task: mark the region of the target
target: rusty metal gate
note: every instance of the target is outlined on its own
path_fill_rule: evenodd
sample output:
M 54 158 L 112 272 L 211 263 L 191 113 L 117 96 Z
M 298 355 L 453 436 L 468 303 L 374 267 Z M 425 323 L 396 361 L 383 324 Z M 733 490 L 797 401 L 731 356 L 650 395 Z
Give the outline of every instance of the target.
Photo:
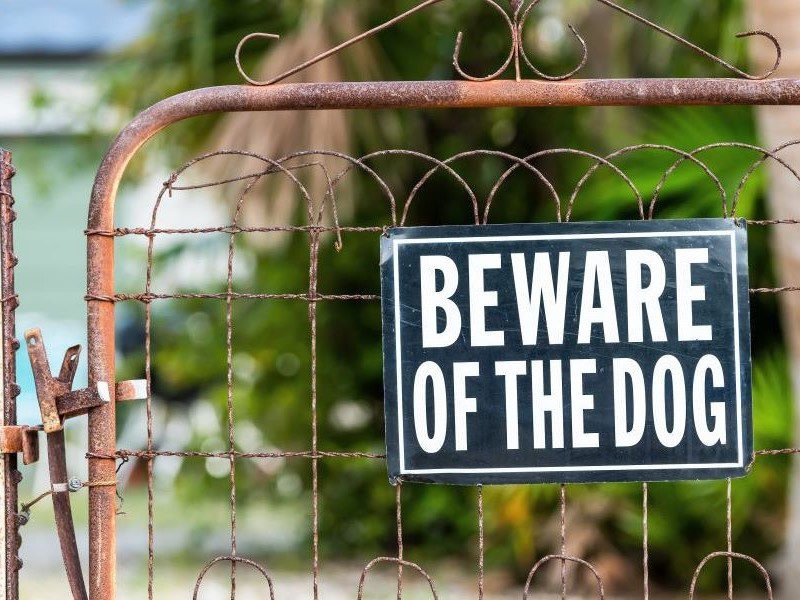
M 237 566 L 261 572 L 269 598 L 276 597 L 269 570 L 237 551 L 237 465 L 252 459 L 307 459 L 312 475 L 311 598 L 319 598 L 319 466 L 325 460 L 382 461 L 382 453 L 329 451 L 318 432 L 317 405 L 318 400 L 317 355 L 318 307 L 328 302 L 376 302 L 379 296 L 359 290 L 327 294 L 320 284 L 319 250 L 326 239 L 340 246 L 351 236 L 372 236 L 375 243 L 388 227 L 413 224 L 412 205 L 431 176 L 447 176 L 462 193 L 466 222 L 485 225 L 490 220 L 492 204 L 504 182 L 516 173 L 530 177 L 530 185 L 544 186 L 553 201 L 554 221 L 570 220 L 578 193 L 598 170 L 605 170 L 624 182 L 640 219 L 654 218 L 661 187 L 675 170 L 686 163 L 700 169 L 721 198 L 718 216 L 736 217 L 739 195 L 756 169 L 771 159 L 796 174 L 780 154 L 784 147 L 771 150 L 738 143 L 717 144 L 692 150 L 652 145 L 630 146 L 603 157 L 583 150 L 555 149 L 517 157 L 493 150 L 476 150 L 449 157 L 434 157 L 411 150 L 383 150 L 355 158 L 333 150 L 310 150 L 279 158 L 226 150 L 202 156 L 176 170 L 165 183 L 154 206 L 149 228 L 116 228 L 114 214 L 118 187 L 131 158 L 146 141 L 170 124 L 201 115 L 241 111 L 283 111 L 427 109 L 450 110 L 501 107 L 748 105 L 800 105 L 800 80 L 768 79 L 778 67 L 781 52 L 776 39 L 767 32 L 748 32 L 743 36 L 761 36 L 774 44 L 777 54 L 772 70 L 753 76 L 609 0 L 597 1 L 687 47 L 738 76 L 732 79 L 652 79 L 584 80 L 572 78 L 587 61 L 586 45 L 573 29 L 585 52 L 576 70 L 555 78 L 539 72 L 524 51 L 522 30 L 535 1 L 510 0 L 511 12 L 491 0 L 485 0 L 504 17 L 511 37 L 511 51 L 501 68 L 487 77 L 470 76 L 460 65 L 461 35 L 456 42 L 452 65 L 464 81 L 280 84 L 284 79 L 442 0 L 427 0 L 405 13 L 267 81 L 255 81 L 239 70 L 251 85 L 198 89 L 169 98 L 144 111 L 118 135 L 97 173 L 88 218 L 88 389 L 70 393 L 74 350 L 67 356 L 59 378 L 50 374 L 38 332 L 27 332 L 50 454 L 56 450 L 64 417 L 89 412 L 88 482 L 59 481 L 51 466 L 53 500 L 62 519 L 69 519 L 69 492 L 86 486 L 89 496 L 89 553 L 87 585 L 83 583 L 71 522 L 58 525 L 74 598 L 115 599 L 117 492 L 115 483 L 118 463 L 135 457 L 146 464 L 148 499 L 148 597 L 156 597 L 153 582 L 155 549 L 153 464 L 155 460 L 215 458 L 229 462 L 230 500 L 230 551 L 200 567 L 193 597 L 198 597 L 205 575 L 218 563 L 230 564 L 231 598 L 235 598 Z M 196 299 L 223 302 L 225 307 L 227 372 L 227 450 L 212 452 L 157 447 L 154 441 L 151 384 L 151 311 L 155 302 Z M 296 452 L 264 448 L 246 453 L 236 447 L 234 376 L 234 306 L 241 301 L 307 303 L 310 334 L 310 399 L 310 415 L 308 448 Z M 0 179 L 2 206 L 3 415 L 4 524 L 6 597 L 16 598 L 18 514 L 16 452 L 33 453 L 31 432 L 15 429 L 14 294 L 11 224 L 10 158 L 3 153 Z M 161 235 L 228 235 L 227 288 L 219 292 L 163 292 L 153 287 L 154 244 Z M 302 290 L 237 291 L 233 276 L 237 236 L 252 234 L 307 236 L 309 260 L 307 286 Z M 237 199 L 231 221 L 216 227 L 159 228 L 158 212 L 163 200 L 177 192 L 205 187 L 220 187 L 234 180 L 248 183 Z M 284 177 L 294 186 L 306 213 L 306 222 L 254 227 L 242 225 L 241 212 L 251 187 L 266 177 Z M 145 390 L 136 382 L 116 382 L 115 308 L 121 302 L 142 303 L 145 311 Z M 369 226 L 353 226 L 340 222 L 336 200 L 337 185 L 357 174 L 372 184 L 385 202 L 386 218 Z M 144 291 L 122 294 L 115 280 L 114 256 L 117 239 L 133 236 L 146 238 L 148 262 Z M 568 562 L 587 569 L 597 582 L 598 597 L 604 598 L 603 581 L 595 567 L 583 558 L 568 554 L 566 523 L 568 488 L 560 487 L 560 553 L 544 556 L 532 567 L 521 595 L 525 599 L 535 587 L 537 571 L 547 562 L 561 563 L 561 596 L 566 596 L 566 569 Z M 384 562 L 397 568 L 397 598 L 402 597 L 404 571 L 421 573 L 436 598 L 434 578 L 404 555 L 402 510 L 414 511 L 413 504 L 403 503 L 403 485 L 396 486 L 397 555 L 376 558 L 365 566 L 355 595 L 361 599 L 369 569 Z M 704 558 L 685 582 L 691 596 L 705 563 L 718 558 L 728 561 L 728 598 L 733 596 L 733 563 L 738 560 L 754 565 L 763 576 L 768 597 L 772 597 L 770 577 L 758 558 L 736 551 L 732 542 L 731 483 L 727 487 L 726 540 L 720 540 L 720 550 Z M 674 158 L 650 197 L 645 197 L 617 160 L 634 152 L 663 151 Z M 144 397 L 147 408 L 147 442 L 143 448 L 118 448 L 115 403 Z M 725 147 L 753 154 L 752 168 L 742 174 L 734 195 L 727 194 L 719 176 L 703 161 L 703 154 Z M 227 181 L 184 182 L 185 177 L 222 153 L 251 159 L 260 166 Z M 551 157 L 585 160 L 589 166 L 565 200 L 536 162 Z M 489 158 L 504 161 L 506 166 L 484 200 L 471 188 L 463 164 Z M 398 193 L 376 163 L 386 155 L 420 163 L 424 174 Z M 475 489 L 475 522 L 478 535 L 476 595 L 483 599 L 485 555 L 483 489 Z M 642 484 L 642 552 L 643 598 L 649 599 L 648 484 Z M 303 171 L 322 170 L 326 183 L 317 199 L 303 183 Z M 800 452 L 797 448 L 760 449 L 759 457 Z M 787 226 L 797 221 L 750 221 L 753 226 Z M 750 290 L 753 294 L 797 291 L 793 288 Z M 235 55 L 251 37 L 272 37 L 263 33 L 244 37 Z M 525 80 L 528 70 L 540 79 Z M 514 78 L 500 79 L 509 70 Z

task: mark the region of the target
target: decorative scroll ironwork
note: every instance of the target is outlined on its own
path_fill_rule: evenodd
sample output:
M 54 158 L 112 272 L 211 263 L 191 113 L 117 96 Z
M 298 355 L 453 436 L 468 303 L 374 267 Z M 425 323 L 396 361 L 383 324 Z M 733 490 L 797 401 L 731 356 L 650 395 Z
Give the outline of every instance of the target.
M 149 227 L 86 231 L 89 236 L 117 237 L 144 236 L 148 245 L 147 274 L 144 293 L 86 296 L 90 300 L 114 303 L 136 301 L 145 304 L 145 361 L 149 392 L 152 373 L 151 340 L 151 307 L 155 301 L 199 298 L 226 302 L 227 401 L 228 450 L 211 452 L 156 447 L 153 436 L 152 395 L 147 396 L 147 446 L 141 450 L 122 449 L 111 455 L 89 453 L 88 458 L 119 459 L 139 458 L 147 464 L 148 514 L 149 598 L 153 598 L 154 556 L 154 460 L 173 457 L 222 459 L 230 462 L 231 553 L 211 560 L 201 570 L 194 589 L 196 598 L 206 574 L 217 563 L 230 562 L 232 590 L 236 588 L 236 564 L 246 565 L 261 572 L 273 597 L 273 579 L 264 567 L 237 554 L 237 531 L 236 464 L 243 459 L 308 458 L 312 468 L 313 598 L 319 597 L 319 507 L 318 462 L 335 458 L 350 460 L 386 460 L 382 453 L 325 451 L 317 435 L 317 305 L 321 302 L 376 302 L 378 297 L 370 293 L 326 294 L 318 288 L 319 253 L 325 232 L 333 235 L 337 249 L 342 249 L 343 237 L 357 234 L 382 235 L 388 227 L 412 223 L 411 207 L 423 197 L 426 183 L 437 174 L 448 176 L 463 193 L 465 216 L 478 225 L 487 224 L 505 182 L 517 171 L 541 185 L 551 200 L 556 220 L 570 220 L 580 192 L 600 169 L 621 181 L 641 219 L 653 218 L 666 183 L 681 165 L 697 169 L 719 195 L 719 214 L 726 217 L 736 216 L 740 195 L 755 171 L 770 159 L 788 169 L 800 184 L 800 175 L 779 154 L 789 146 L 800 145 L 800 139 L 771 151 L 751 145 L 736 143 L 711 144 L 689 151 L 663 145 L 634 145 L 603 156 L 568 148 L 544 150 L 522 157 L 488 149 L 464 152 L 443 160 L 411 150 L 384 150 L 357 157 L 326 150 L 308 150 L 275 159 L 244 151 L 218 151 L 200 156 L 175 171 L 165 182 L 153 208 Z M 233 395 L 233 304 L 241 299 L 302 301 L 308 304 L 311 335 L 311 400 L 312 440 L 308 451 L 274 450 L 243 452 L 237 449 Z M 307 289 L 282 293 L 245 293 L 233 291 L 232 274 L 238 234 L 288 232 L 308 236 L 311 262 Z M 153 265 L 156 239 L 166 234 L 229 234 L 226 292 L 212 293 L 153 290 Z M 174 193 L 238 183 L 243 187 L 237 193 L 232 223 L 214 227 L 163 228 L 158 226 L 159 211 Z M 253 196 L 254 184 L 270 176 L 285 177 L 293 183 L 304 205 L 304 223 L 263 226 L 243 226 L 242 209 Z M 347 177 L 359 173 L 374 184 L 386 207 L 385 218 L 370 226 L 341 225 L 335 194 Z M 560 488 L 560 549 L 540 559 L 529 573 L 522 596 L 527 598 L 535 575 L 547 562 L 561 563 L 561 593 L 566 596 L 568 563 L 588 568 L 596 580 L 599 599 L 605 596 L 602 574 L 587 560 L 568 554 L 566 516 L 567 503 L 566 486 Z M 396 491 L 397 556 L 374 558 L 362 571 L 358 592 L 361 598 L 368 572 L 377 564 L 388 563 L 396 567 L 398 598 L 402 597 L 404 568 L 421 574 L 434 598 L 438 597 L 432 577 L 421 566 L 404 558 L 401 491 L 404 485 L 398 484 Z M 661 152 L 673 158 L 654 189 L 643 195 L 620 161 L 634 152 Z M 751 152 L 756 156 L 737 184 L 732 197 L 704 156 L 722 147 Z M 589 166 L 564 200 L 545 173 L 541 161 L 558 156 L 588 160 Z M 258 160 L 261 166 L 224 180 L 183 182 L 190 172 L 207 173 L 206 161 L 223 154 Z M 418 161 L 423 165 L 421 177 L 401 196 L 379 173 L 377 160 L 388 156 Z M 754 564 L 764 578 L 771 598 L 771 584 L 766 570 L 755 558 L 733 552 L 731 488 L 728 481 L 726 514 L 727 550 L 703 558 L 691 580 L 692 594 L 705 563 L 720 556 L 728 559 L 729 598 L 733 588 L 733 559 L 740 559 Z M 484 197 L 471 186 L 464 163 L 473 160 L 501 160 L 509 164 Z M 642 484 L 642 563 L 645 600 L 649 597 L 648 485 Z M 484 526 L 483 489 L 477 486 L 478 583 L 479 599 L 484 596 Z M 325 175 L 324 198 L 313 198 L 304 176 L 317 169 Z M 759 450 L 758 457 L 799 453 L 799 448 Z M 800 287 L 751 289 L 751 293 L 800 292 Z M 797 220 L 750 220 L 751 225 L 800 224 Z M 338 161 L 340 170 L 330 168 Z
M 523 81 L 522 64 L 540 79 L 551 81 L 568 80 L 581 71 L 588 61 L 589 51 L 585 40 L 571 24 L 567 26 L 581 48 L 581 57 L 577 65 L 566 73 L 550 75 L 536 67 L 526 51 L 524 41 L 524 30 L 533 9 L 539 4 L 541 0 L 508 0 L 510 12 L 504 8 L 495 0 L 481 0 L 501 16 L 509 31 L 511 45 L 508 55 L 497 70 L 485 76 L 476 76 L 468 73 L 461 65 L 461 52 L 464 41 L 463 31 L 458 33 L 453 56 L 453 68 L 463 79 L 477 82 L 494 80 L 504 75 L 513 63 L 515 80 Z M 769 41 L 775 48 L 776 56 L 774 64 L 766 72 L 758 74 L 748 73 L 729 62 L 635 12 L 609 0 L 593 0 L 678 43 L 723 68 L 735 76 L 751 80 L 764 80 L 776 72 L 782 60 L 782 49 L 776 37 L 770 33 L 762 30 L 745 31 L 737 34 L 737 38 L 761 37 Z M 320 62 L 363 40 L 367 39 L 424 10 L 445 0 L 425 0 L 414 7 L 391 19 L 332 48 L 286 71 L 266 80 L 255 80 L 247 74 L 241 64 L 241 50 L 248 41 L 255 39 L 279 39 L 278 35 L 270 33 L 252 33 L 242 38 L 235 51 L 236 66 L 242 78 L 252 85 L 261 86 L 271 85 L 282 81 Z

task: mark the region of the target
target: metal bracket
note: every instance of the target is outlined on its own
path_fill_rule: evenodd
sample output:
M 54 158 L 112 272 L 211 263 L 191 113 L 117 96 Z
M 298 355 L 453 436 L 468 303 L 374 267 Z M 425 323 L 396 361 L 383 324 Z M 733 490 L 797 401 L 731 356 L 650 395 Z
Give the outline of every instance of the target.
M 148 395 L 147 380 L 145 379 L 140 379 L 138 380 L 130 380 L 117 382 L 115 390 L 115 402 L 121 402 L 146 399 Z
M 28 465 L 38 461 L 39 457 L 39 443 L 38 434 L 41 428 L 25 426 L 5 426 L 0 428 L 0 453 L 5 454 L 13 454 L 22 453 L 24 465 Z

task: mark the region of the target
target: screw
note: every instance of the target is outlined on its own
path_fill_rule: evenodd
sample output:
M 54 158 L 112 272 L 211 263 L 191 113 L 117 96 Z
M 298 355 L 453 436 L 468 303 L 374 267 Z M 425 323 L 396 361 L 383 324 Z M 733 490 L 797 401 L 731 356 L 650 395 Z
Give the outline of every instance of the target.
M 30 518 L 30 513 L 27 509 L 17 514 L 18 523 L 20 527 L 25 525 L 29 522 Z
M 68 490 L 71 492 L 77 492 L 83 487 L 83 483 L 80 478 L 76 477 L 71 477 L 68 482 Z

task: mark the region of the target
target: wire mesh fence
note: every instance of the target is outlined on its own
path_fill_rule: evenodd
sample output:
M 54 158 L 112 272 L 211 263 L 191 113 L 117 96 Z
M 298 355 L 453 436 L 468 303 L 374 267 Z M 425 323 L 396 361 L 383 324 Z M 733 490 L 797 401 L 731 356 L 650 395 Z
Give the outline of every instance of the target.
M 227 463 L 229 551 L 208 561 L 199 572 L 193 594 L 199 598 L 207 572 L 222 562 L 230 567 L 230 598 L 236 597 L 237 577 L 243 567 L 261 574 L 272 599 L 276 594 L 270 569 L 245 555 L 239 545 L 238 490 L 249 473 L 241 468 L 247 461 L 273 461 L 276 474 L 290 461 L 307 461 L 310 478 L 309 546 L 312 598 L 320 597 L 321 549 L 327 541 L 320 531 L 320 503 L 326 500 L 321 466 L 331 461 L 383 462 L 386 456 L 374 447 L 347 446 L 346 436 L 330 444 L 320 423 L 320 403 L 328 403 L 329 372 L 321 382 L 319 372 L 331 356 L 320 352 L 320 339 L 331 333 L 320 326 L 321 307 L 339 303 L 374 304 L 381 300 L 378 289 L 340 289 L 348 284 L 325 276 L 324 268 L 336 272 L 333 263 L 322 267 L 321 248 L 333 246 L 340 253 L 356 238 L 369 240 L 377 252 L 379 237 L 392 227 L 416 224 L 414 207 L 423 202 L 460 206 L 460 222 L 484 226 L 493 219 L 497 206 L 514 194 L 506 190 L 516 178 L 516 189 L 539 189 L 538 198 L 552 206 L 549 221 L 570 221 L 592 213 L 580 206 L 592 202 L 593 189 L 612 188 L 615 202 L 628 205 L 631 218 L 650 219 L 671 215 L 665 195 L 675 175 L 693 169 L 710 200 L 697 210 L 698 216 L 733 218 L 742 216 L 742 200 L 760 167 L 771 159 L 800 179 L 800 175 L 781 157 L 781 151 L 797 141 L 771 151 L 738 142 L 715 144 L 689 151 L 658 145 L 637 145 L 603 156 L 575 149 L 551 149 L 520 157 L 488 149 L 465 152 L 444 160 L 407 150 L 386 150 L 355 158 L 335 151 L 304 151 L 277 159 L 241 151 L 213 152 L 192 160 L 170 175 L 154 203 L 148 226 L 86 231 L 87 236 L 144 240 L 146 260 L 143 289 L 125 280 L 125 290 L 111 295 L 89 295 L 86 300 L 141 305 L 143 312 L 143 366 L 148 384 L 144 446 L 118 449 L 114 455 L 90 452 L 87 456 L 143 464 L 147 493 L 148 598 L 155 598 L 154 573 L 157 567 L 155 463 L 173 460 L 215 460 Z M 224 337 L 207 342 L 224 347 L 224 449 L 208 450 L 198 446 L 171 447 L 169 438 L 155 434 L 153 386 L 171 366 L 158 364 L 153 349 L 162 333 L 153 325 L 157 305 L 181 302 L 221 303 Z M 271 444 L 245 450 L 237 437 L 239 394 L 236 344 L 240 331 L 253 327 L 252 304 L 299 303 L 307 308 L 307 384 L 290 401 L 308 404 L 307 422 L 292 424 L 299 437 L 306 431 L 305 447 L 278 450 Z M 529 569 L 522 593 L 524 599 L 543 585 L 539 572 L 550 562 L 558 567 L 555 589 L 565 599 L 573 572 L 584 569 L 600 599 L 607 595 L 602 574 L 587 558 L 571 554 L 568 522 L 570 486 L 561 485 L 558 494 L 558 541 L 556 550 L 543 556 Z M 257 261 L 281 260 L 281 245 L 303 238 L 308 256 L 301 287 L 262 289 L 244 289 L 236 260 L 256 239 Z M 727 561 L 724 587 L 729 599 L 734 597 L 734 564 L 751 564 L 763 579 L 767 597 L 772 598 L 771 579 L 761 560 L 735 546 L 732 482 L 726 482 L 723 515 L 709 510 L 706 518 L 724 521 L 725 538 L 719 540 L 719 550 L 704 557 L 679 585 L 688 587 L 692 598 L 707 562 Z M 435 577 L 420 564 L 410 561 L 403 530 L 404 516 L 422 508 L 403 498 L 407 484 L 399 482 L 394 491 L 395 514 L 390 525 L 396 538 L 396 552 L 370 560 L 363 569 L 356 593 L 362 599 L 370 571 L 384 564 L 396 570 L 396 595 L 399 600 L 410 572 L 423 578 L 436 599 Z M 222 281 L 203 291 L 164 266 L 197 240 L 224 239 Z M 229 221 L 215 226 L 166 227 L 160 224 L 160 211 L 179 194 L 198 194 L 213 191 L 233 213 Z M 493 547 L 485 538 L 485 518 L 494 518 L 484 508 L 484 488 L 477 486 L 472 499 L 475 529 L 475 585 L 478 598 L 485 597 L 485 562 Z M 641 483 L 641 596 L 646 600 L 651 596 L 650 510 L 653 488 Z M 660 154 L 667 162 L 658 182 L 641 182 L 626 171 L 626 159 L 644 153 Z M 717 174 L 713 165 L 725 160 L 725 152 L 750 155 L 747 168 L 732 179 Z M 350 336 L 379 345 L 379 315 L 372 324 L 357 320 L 343 325 Z M 278 223 L 257 223 L 264 216 L 252 206 L 289 202 Z M 238 174 L 211 181 L 207 180 L 213 161 L 238 162 Z M 551 174 L 557 161 L 582 164 L 571 184 Z M 800 288 L 760 285 L 750 290 L 752 297 L 798 292 Z M 798 453 L 798 448 L 760 448 L 754 469 L 767 458 Z M 447 180 L 451 194 L 446 199 L 427 193 L 436 177 Z M 753 228 L 793 226 L 800 221 L 749 219 Z M 368 224 L 352 204 L 353 190 L 358 190 L 359 204 L 371 204 Z M 542 214 L 533 202 L 516 214 L 516 218 L 534 220 Z M 377 255 L 361 259 L 361 269 L 377 274 Z M 273 180 L 287 181 L 294 193 L 278 197 Z M 488 162 L 495 177 L 475 177 Z M 375 478 L 370 485 L 389 487 L 386 477 Z M 753 264 L 754 282 L 768 281 Z M 163 243 L 165 259 L 160 258 L 159 243 Z M 413 166 L 399 170 L 399 162 Z M 269 391 L 261 401 L 270 403 Z

